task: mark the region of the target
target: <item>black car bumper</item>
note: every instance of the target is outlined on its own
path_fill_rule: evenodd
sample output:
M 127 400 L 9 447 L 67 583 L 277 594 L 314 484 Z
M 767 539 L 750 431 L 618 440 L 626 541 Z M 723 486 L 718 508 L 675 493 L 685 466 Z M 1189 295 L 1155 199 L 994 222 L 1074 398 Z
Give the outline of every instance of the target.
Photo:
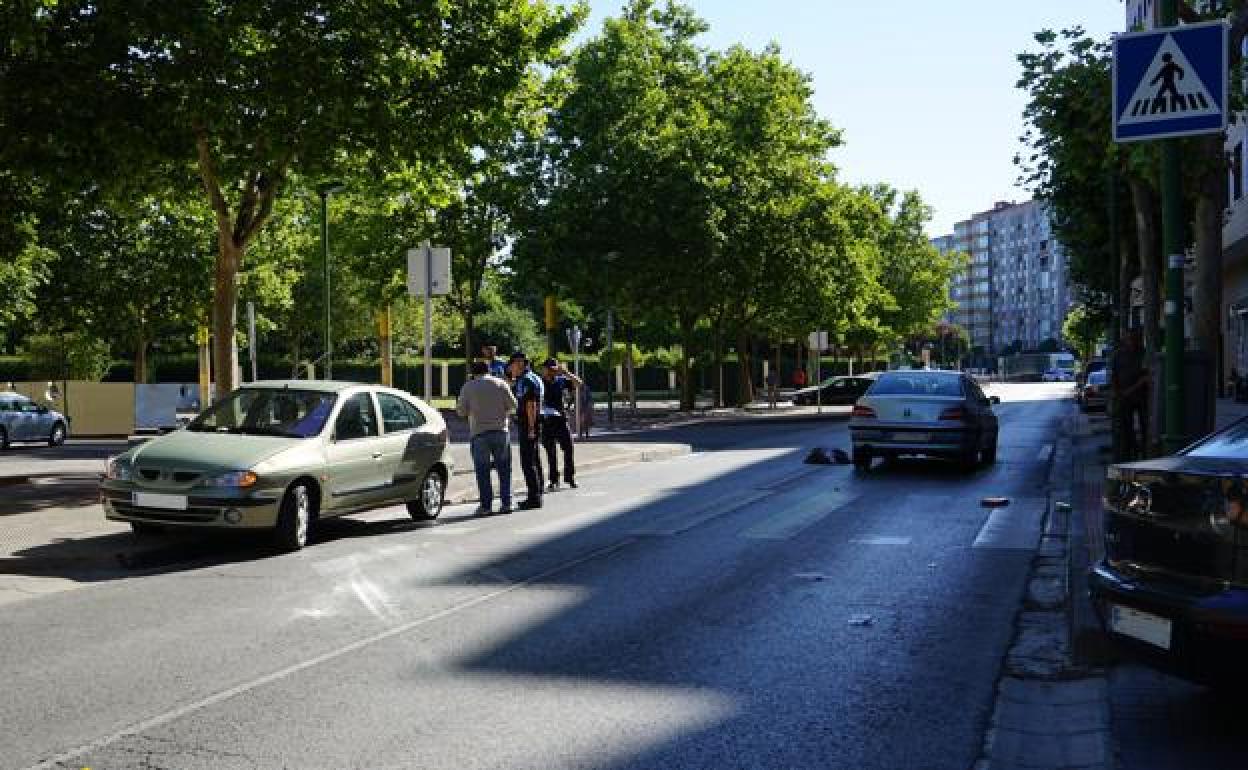
M 1157 667 L 1188 679 L 1208 684 L 1217 684 L 1233 679 L 1242 681 L 1248 674 L 1248 589 L 1197 584 L 1176 578 L 1153 576 L 1145 578 L 1127 574 L 1102 561 L 1089 571 L 1089 592 L 1100 622 L 1108 635 L 1123 649 Z

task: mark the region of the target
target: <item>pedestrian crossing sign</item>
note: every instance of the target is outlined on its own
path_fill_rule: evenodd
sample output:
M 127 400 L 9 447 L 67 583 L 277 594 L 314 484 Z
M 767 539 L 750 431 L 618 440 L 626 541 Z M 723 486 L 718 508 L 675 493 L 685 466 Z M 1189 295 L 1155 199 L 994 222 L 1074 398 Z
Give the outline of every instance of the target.
M 1228 27 L 1224 20 L 1118 35 L 1113 43 L 1113 121 L 1115 141 L 1125 142 L 1223 132 L 1227 124 L 1228 85 Z

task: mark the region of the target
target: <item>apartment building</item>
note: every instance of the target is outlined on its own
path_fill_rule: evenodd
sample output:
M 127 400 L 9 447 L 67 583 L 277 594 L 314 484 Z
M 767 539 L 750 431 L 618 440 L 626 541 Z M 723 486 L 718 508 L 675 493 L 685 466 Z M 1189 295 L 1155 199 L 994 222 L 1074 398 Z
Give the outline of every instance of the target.
M 1052 235 L 1049 213 L 1039 201 L 1019 203 L 999 202 L 992 209 L 955 224 L 954 233 L 931 241 L 938 250 L 963 252 L 969 256 L 968 266 L 953 277 L 949 293 L 956 306 L 946 319 L 966 329 L 974 355 L 992 358 L 1011 348 L 1036 349 L 1049 340 L 1061 341 L 1061 328 L 1071 304 L 1067 260 Z

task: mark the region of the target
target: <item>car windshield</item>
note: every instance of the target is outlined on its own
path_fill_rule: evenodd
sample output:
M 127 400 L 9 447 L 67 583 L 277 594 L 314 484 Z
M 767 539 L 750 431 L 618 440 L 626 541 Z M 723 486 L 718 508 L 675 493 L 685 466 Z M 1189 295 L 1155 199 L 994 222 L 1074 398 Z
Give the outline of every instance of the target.
M 1183 453 L 1188 456 L 1199 457 L 1238 458 L 1248 458 L 1248 420 L 1241 420 L 1214 434 L 1198 445 Z
M 1107 383 L 1107 372 L 1102 369 L 1090 373 L 1087 380 L 1088 384 L 1097 385 L 1103 385 Z
M 337 396 L 333 393 L 285 389 L 241 388 L 199 416 L 186 427 L 189 431 L 278 436 L 296 438 L 305 438 L 320 434 L 332 409 Z
M 962 396 L 960 378 L 956 376 L 915 372 L 883 373 L 867 392 L 870 396 L 885 395 L 952 396 Z

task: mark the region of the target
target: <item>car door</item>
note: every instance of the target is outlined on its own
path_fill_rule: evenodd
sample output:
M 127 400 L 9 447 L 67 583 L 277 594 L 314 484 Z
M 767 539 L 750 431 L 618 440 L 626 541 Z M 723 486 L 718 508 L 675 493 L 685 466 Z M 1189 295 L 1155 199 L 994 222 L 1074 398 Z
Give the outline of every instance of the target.
M 416 406 L 399 395 L 379 390 L 375 392 L 381 416 L 383 455 L 381 460 L 388 485 L 385 495 L 390 501 L 397 502 L 412 499 L 418 494 L 419 486 L 428 470 L 441 455 L 441 443 L 437 435 L 431 434 L 424 416 Z
M 380 460 L 384 454 L 381 442 L 380 427 L 372 397 L 369 391 L 359 391 L 346 397 L 339 408 L 326 452 L 327 462 L 326 472 L 328 489 L 332 507 L 339 510 L 365 507 L 384 497 L 387 484 Z
M 38 404 L 28 399 L 23 398 L 16 401 L 17 411 L 12 423 L 13 427 L 11 438 L 18 441 L 30 441 L 35 439 L 38 416 Z

